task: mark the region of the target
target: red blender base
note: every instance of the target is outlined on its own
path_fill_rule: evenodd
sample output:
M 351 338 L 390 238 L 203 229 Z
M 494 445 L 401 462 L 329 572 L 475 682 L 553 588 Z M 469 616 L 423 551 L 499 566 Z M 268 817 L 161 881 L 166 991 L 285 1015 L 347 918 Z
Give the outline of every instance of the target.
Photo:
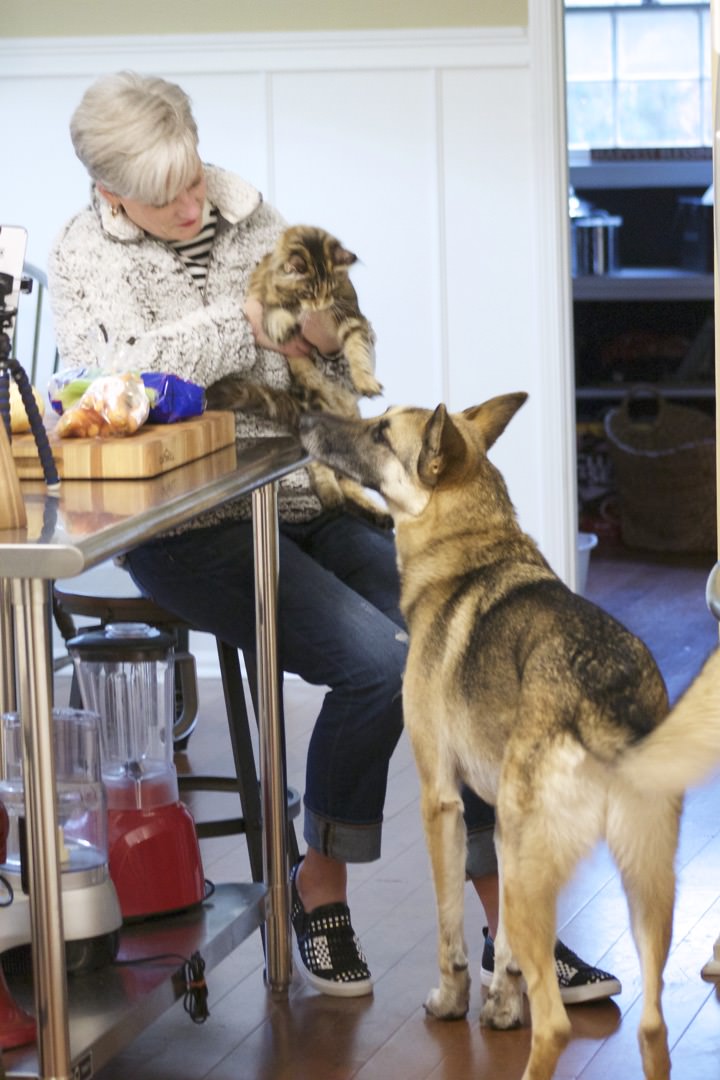
M 109 810 L 109 861 L 110 875 L 117 892 L 123 919 L 135 919 L 183 910 L 201 903 L 205 897 L 205 882 L 200 852 L 193 818 L 186 806 L 179 801 L 150 809 Z
M 36 1041 L 36 1025 L 33 1017 L 15 1003 L 8 987 L 2 967 L 0 965 L 0 1049 L 9 1049 L 22 1046 Z M 7 857 L 7 838 L 9 826 L 9 818 L 5 805 L 0 801 L 0 862 L 4 863 Z M 0 1071 L 4 1072 L 0 1062 Z
M 33 1017 L 18 1006 L 12 998 L 3 973 L 0 967 L 0 1048 L 4 1050 L 22 1046 L 34 1042 L 36 1038 L 36 1025 Z

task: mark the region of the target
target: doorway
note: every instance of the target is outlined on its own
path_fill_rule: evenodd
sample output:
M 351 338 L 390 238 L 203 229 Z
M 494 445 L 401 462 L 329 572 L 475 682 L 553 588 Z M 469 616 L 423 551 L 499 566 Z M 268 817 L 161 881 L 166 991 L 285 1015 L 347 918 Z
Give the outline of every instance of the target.
M 572 258 L 572 292 L 579 526 L 599 536 L 598 556 L 622 558 L 630 553 L 712 568 L 716 557 L 715 414 L 715 354 L 712 191 L 711 24 L 709 3 L 670 4 L 663 0 L 615 0 L 611 3 L 566 0 L 564 25 Z M 698 442 L 697 452 L 673 459 L 674 442 Z M 646 451 L 668 451 L 662 474 Z M 686 513 L 678 513 L 678 501 L 694 489 Z M 667 525 L 673 517 L 680 520 L 677 536 Z M 684 422 L 690 429 L 686 437 L 679 431 Z

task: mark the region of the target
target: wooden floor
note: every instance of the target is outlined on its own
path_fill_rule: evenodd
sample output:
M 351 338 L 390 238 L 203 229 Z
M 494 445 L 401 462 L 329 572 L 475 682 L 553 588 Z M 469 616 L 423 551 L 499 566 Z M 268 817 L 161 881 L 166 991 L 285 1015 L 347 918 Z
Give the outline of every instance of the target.
M 261 937 L 254 935 L 208 975 L 210 1017 L 204 1026 L 194 1025 L 178 1004 L 98 1074 L 100 1080 L 399 1080 L 518 1080 L 528 1054 L 528 1026 L 513 1032 L 490 1032 L 479 1027 L 482 909 L 467 887 L 466 929 L 474 977 L 468 1020 L 446 1023 L 427 1019 L 421 1003 L 435 980 L 435 923 L 433 895 L 419 818 L 417 782 L 405 737 L 392 762 L 382 860 L 372 865 L 351 868 L 350 899 L 354 920 L 375 976 L 374 997 L 344 1001 L 317 995 L 295 975 L 288 1001 L 273 1000 L 263 985 Z M 720 1003 L 717 984 L 701 980 L 700 971 L 720 930 L 720 781 L 689 794 L 678 857 L 679 880 L 674 939 L 666 974 L 665 1009 L 670 1031 L 674 1080 L 717 1080 L 720 1075 Z M 624 993 L 612 1002 L 570 1008 L 574 1035 L 555 1073 L 559 1080 L 629 1080 L 642 1077 L 635 1038 L 640 992 L 638 970 L 618 878 L 603 848 L 581 866 L 559 903 L 559 925 L 566 944 L 621 977 Z M 657 658 L 674 698 L 684 689 L 717 641 L 717 625 L 704 606 L 704 586 L 713 560 L 606 558 L 593 554 L 587 593 L 643 637 Z M 228 772 L 229 751 L 216 682 L 202 683 L 201 722 L 184 755 L 178 755 L 178 769 Z M 297 682 L 287 682 L 286 697 L 289 782 L 302 790 L 305 747 L 317 707 L 318 692 Z M 212 881 L 239 880 L 249 876 L 241 838 L 203 842 L 205 873 Z

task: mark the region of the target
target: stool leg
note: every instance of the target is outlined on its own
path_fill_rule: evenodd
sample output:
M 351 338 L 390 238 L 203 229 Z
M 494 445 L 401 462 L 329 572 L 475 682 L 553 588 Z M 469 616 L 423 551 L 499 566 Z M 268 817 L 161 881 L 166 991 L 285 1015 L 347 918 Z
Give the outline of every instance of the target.
M 256 719 L 258 715 L 257 659 L 254 651 L 248 650 L 243 650 L 243 658 L 248 679 L 250 692 Z M 296 864 L 300 857 L 296 833 L 292 820 L 288 819 L 288 853 L 290 868 Z M 281 730 L 283 762 L 286 762 L 285 741 L 285 729 L 282 694 L 280 693 L 280 708 L 282 717 Z
M 261 798 L 242 680 L 240 665 L 237 649 L 217 639 L 217 647 L 237 779 L 253 880 L 257 882 L 263 882 L 262 825 Z

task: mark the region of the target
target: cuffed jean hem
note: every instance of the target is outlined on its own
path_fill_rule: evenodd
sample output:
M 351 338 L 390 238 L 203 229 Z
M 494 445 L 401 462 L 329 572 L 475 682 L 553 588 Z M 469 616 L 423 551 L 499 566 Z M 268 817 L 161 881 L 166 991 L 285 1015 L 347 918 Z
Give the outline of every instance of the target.
M 347 863 L 362 863 L 375 861 L 381 857 L 381 823 L 364 826 L 331 821 L 318 815 L 305 806 L 304 825 L 304 838 L 309 847 L 337 861 Z
M 475 878 L 498 873 L 497 857 L 494 842 L 494 827 L 474 829 L 467 834 L 466 874 L 468 878 Z

